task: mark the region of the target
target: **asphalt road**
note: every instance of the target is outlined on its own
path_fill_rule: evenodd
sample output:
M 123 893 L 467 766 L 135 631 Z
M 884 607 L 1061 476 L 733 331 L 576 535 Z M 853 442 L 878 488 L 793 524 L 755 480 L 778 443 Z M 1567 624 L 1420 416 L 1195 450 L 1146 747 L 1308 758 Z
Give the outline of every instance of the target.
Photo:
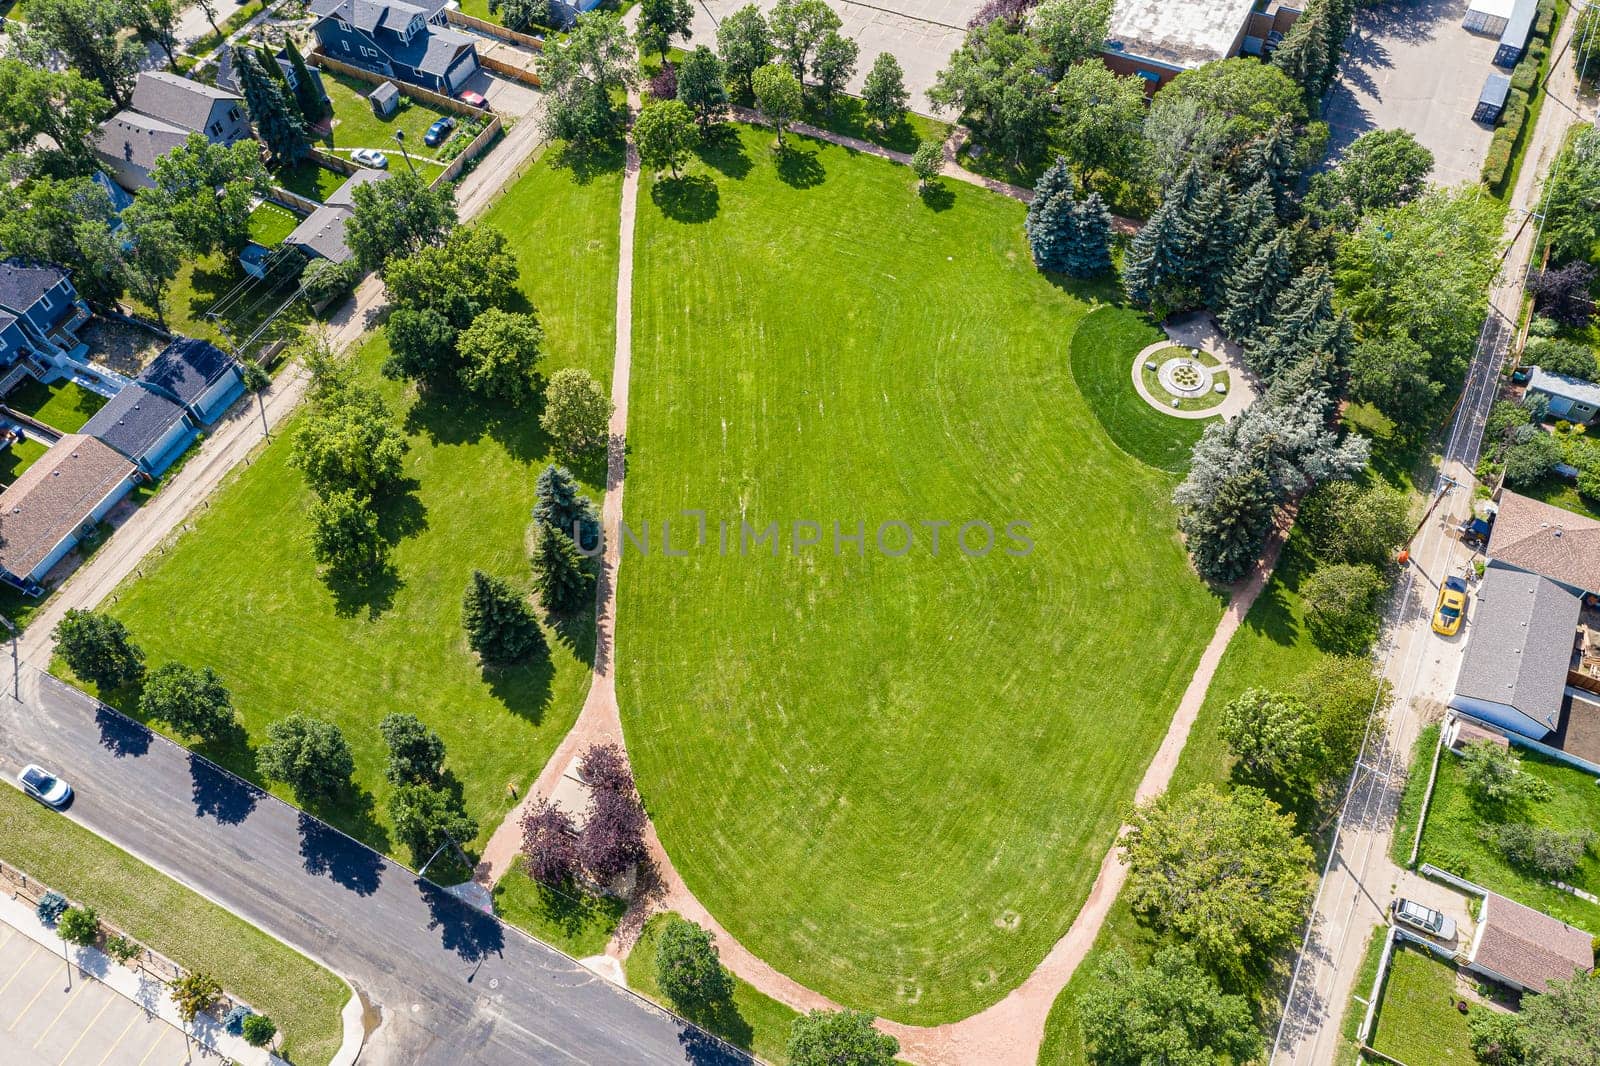
M 24 762 L 38 762 L 64 776 L 78 791 L 67 815 L 346 976 L 383 1014 L 361 1057 L 362 1064 L 639 1063 L 743 1064 L 751 1061 L 682 1021 L 613 986 L 559 953 L 484 915 L 367 848 L 123 717 L 56 679 L 24 666 L 20 702 L 0 693 L 0 767 L 12 778 Z

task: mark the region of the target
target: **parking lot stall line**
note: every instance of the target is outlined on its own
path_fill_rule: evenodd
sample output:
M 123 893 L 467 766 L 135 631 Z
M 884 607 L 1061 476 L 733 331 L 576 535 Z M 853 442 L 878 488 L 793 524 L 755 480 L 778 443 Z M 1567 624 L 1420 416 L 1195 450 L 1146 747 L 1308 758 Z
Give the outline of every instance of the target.
M 129 1021 L 117 1038 L 108 1048 L 106 1052 L 95 1066 L 103 1066 L 111 1057 L 133 1027 L 140 1019 L 141 1015 L 136 1013 Z M 67 1060 L 63 1059 L 63 1066 Z
M 38 945 L 34 944 L 32 951 L 22 961 L 13 973 L 0 988 L 0 995 L 2 995 L 8 990 L 10 986 L 23 971 L 40 949 Z
M 52 985 L 54 978 L 54 969 L 52 965 L 46 971 L 46 980 L 38 989 L 22 1010 L 7 1026 L 6 1031 L 11 1033 L 21 1021 L 29 1012 L 40 997 Z
M 145 1054 L 139 1061 L 138 1066 L 145 1066 L 158 1047 L 165 1041 L 169 1033 L 174 1031 L 165 1026 L 161 1026 L 158 1032 L 156 1039 L 147 1050 Z
M 79 1046 L 90 1032 L 94 1031 L 100 1020 L 113 1004 L 118 1003 L 119 997 L 114 994 L 104 996 L 104 1001 L 99 1010 L 79 1034 L 60 1061 L 59 1066 L 66 1066 Z M 128 1026 L 132 1025 L 131 1019 Z
M 84 988 L 88 987 L 89 981 L 84 978 L 75 983 L 57 1013 L 42 1031 L 32 1045 L 34 1049 L 38 1048 L 48 1034 L 60 1020 Z

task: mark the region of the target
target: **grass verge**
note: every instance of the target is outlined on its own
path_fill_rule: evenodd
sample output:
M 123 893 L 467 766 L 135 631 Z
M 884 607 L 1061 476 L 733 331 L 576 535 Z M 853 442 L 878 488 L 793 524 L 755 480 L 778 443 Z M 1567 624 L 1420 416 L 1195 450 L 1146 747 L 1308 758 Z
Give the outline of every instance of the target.
M 493 893 L 496 913 L 506 921 L 576 958 L 583 958 L 603 953 L 626 907 L 623 900 L 580 892 L 576 895 L 553 889 L 531 878 L 518 866 L 509 871 L 495 886 Z
M 1434 724 L 1424 728 L 1414 743 L 1405 785 L 1399 804 L 1390 846 L 1391 860 L 1402 867 L 1409 867 L 1412 848 L 1426 795 L 1434 755 L 1438 742 L 1441 726 Z

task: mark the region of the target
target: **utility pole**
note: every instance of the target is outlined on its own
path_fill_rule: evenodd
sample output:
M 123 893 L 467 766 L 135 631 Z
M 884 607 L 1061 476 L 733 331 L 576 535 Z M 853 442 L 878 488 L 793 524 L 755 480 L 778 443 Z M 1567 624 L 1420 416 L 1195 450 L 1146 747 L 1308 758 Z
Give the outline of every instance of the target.
M 393 137 L 399 146 L 406 163 L 411 172 L 414 177 L 418 177 L 417 173 L 404 144 L 405 136 L 403 130 L 396 130 Z
M 0 620 L 9 632 L 13 663 L 14 680 L 13 691 L 13 699 L 20 703 L 20 664 L 18 648 L 18 631 L 14 624 L 6 617 L 0 615 Z

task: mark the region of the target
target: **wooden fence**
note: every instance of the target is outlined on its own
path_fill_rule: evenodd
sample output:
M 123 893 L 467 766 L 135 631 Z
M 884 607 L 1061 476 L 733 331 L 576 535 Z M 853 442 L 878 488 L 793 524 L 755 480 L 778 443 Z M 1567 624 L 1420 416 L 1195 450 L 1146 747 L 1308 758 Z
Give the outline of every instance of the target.
M 281 186 L 272 186 L 268 198 L 287 207 L 309 214 L 322 206 L 317 202 L 293 192 Z
M 461 115 L 477 117 L 485 114 L 484 110 L 455 99 L 409 83 L 397 78 L 390 78 L 341 61 L 329 56 L 319 47 L 305 57 L 308 62 L 323 69 L 353 77 L 374 85 L 390 82 L 404 95 Z
M 324 151 L 313 146 L 309 153 L 309 157 L 319 164 L 326 168 L 348 176 L 356 174 L 361 168 L 349 158 Z
M 499 115 L 492 115 L 490 121 L 466 147 L 463 151 L 447 164 L 442 172 L 429 185 L 436 187 L 445 182 L 454 180 L 470 162 L 482 153 L 502 130 L 502 121 Z
M 525 48 L 536 51 L 543 51 L 543 38 L 514 30 L 465 14 L 458 10 L 446 9 L 445 14 L 447 24 L 457 26 Z
M 479 55 L 479 64 L 484 69 L 535 88 L 542 87 L 542 82 L 537 74 L 517 66 L 500 61 L 489 55 Z

